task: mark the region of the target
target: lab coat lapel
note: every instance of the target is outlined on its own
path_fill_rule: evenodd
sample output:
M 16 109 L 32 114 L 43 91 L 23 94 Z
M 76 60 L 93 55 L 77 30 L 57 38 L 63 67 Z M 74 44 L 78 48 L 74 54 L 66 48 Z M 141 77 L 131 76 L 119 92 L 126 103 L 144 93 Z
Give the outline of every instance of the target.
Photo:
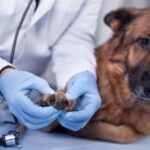
M 39 5 L 35 13 L 29 26 L 30 29 L 42 16 L 43 16 L 51 9 L 56 2 L 58 0 L 41 0 Z
M 57 42 L 62 36 L 65 31 L 66 31 L 68 26 L 74 21 L 76 17 L 80 12 L 82 8 L 86 1 L 87 0 L 57 0 L 59 1 L 56 5 L 55 9 L 56 10 L 52 11 L 57 13 L 53 13 L 50 20 L 49 29 L 49 46 L 54 46 Z

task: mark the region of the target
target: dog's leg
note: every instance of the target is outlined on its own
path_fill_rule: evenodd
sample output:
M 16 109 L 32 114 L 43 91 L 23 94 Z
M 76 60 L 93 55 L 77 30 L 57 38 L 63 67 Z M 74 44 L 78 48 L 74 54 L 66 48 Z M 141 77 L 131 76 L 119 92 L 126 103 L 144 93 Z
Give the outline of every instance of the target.
M 51 132 L 55 130 L 59 125 L 60 124 L 56 121 L 53 122 L 53 123 L 46 127 L 41 129 L 40 130 L 44 132 Z
M 49 94 L 43 96 L 43 97 L 37 104 L 43 107 L 50 106 L 52 106 L 58 109 L 58 110 L 62 110 L 68 112 L 68 111 L 72 111 L 75 108 L 76 102 L 73 100 L 66 99 L 68 98 L 65 96 L 65 92 L 64 90 L 60 90 L 58 91 L 54 94 L 53 95 Z M 40 129 L 45 132 L 50 132 L 52 131 L 59 126 L 59 123 L 56 121 L 54 122 L 47 127 Z
M 92 139 L 101 140 L 111 141 L 111 142 L 127 144 L 127 143 L 131 143 L 139 139 L 140 138 L 140 134 L 134 130 L 130 127 L 125 125 L 116 126 L 108 123 L 102 122 L 98 121 L 100 122 L 92 122 L 87 125 L 87 126 L 76 133 L 73 133 L 74 135 L 88 138 Z

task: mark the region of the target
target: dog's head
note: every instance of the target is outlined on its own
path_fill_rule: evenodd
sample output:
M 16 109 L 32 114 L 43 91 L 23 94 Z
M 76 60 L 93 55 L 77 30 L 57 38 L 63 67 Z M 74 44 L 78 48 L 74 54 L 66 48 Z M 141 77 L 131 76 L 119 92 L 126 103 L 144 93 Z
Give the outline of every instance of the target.
M 125 62 L 126 71 L 128 75 L 128 81 L 129 87 L 132 93 L 136 96 L 145 99 L 150 99 L 150 8 L 142 9 L 132 8 L 128 8 L 130 9 L 122 8 L 124 9 L 119 9 L 115 11 L 113 11 L 106 15 L 105 19 L 105 23 L 110 27 L 111 27 L 114 32 L 116 36 L 120 37 L 119 45 L 114 49 L 114 54 L 118 55 L 119 56 L 118 54 L 124 53 L 125 55 L 124 64 Z M 117 59 L 117 56 L 113 57 Z

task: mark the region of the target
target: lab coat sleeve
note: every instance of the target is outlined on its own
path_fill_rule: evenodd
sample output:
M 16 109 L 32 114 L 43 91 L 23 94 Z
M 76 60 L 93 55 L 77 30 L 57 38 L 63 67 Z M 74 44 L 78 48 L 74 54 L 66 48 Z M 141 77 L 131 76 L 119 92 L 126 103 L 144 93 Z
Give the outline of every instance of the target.
M 104 1 L 100 0 L 87 0 L 85 4 L 80 12 L 72 24 L 67 30 L 53 49 L 52 60 L 53 67 L 51 68 L 53 73 L 55 74 L 56 82 L 56 88 L 59 89 L 64 88 L 71 77 L 78 73 L 82 72 L 83 71 L 89 71 L 95 75 L 95 69 L 96 63 L 94 54 L 95 48 L 95 42 L 96 32 L 98 24 L 98 20 L 102 3 Z
M 5 60 L 1 58 L 0 59 L 0 69 L 1 71 L 4 67 L 8 66 L 12 66 L 14 69 L 14 66 L 12 64 Z

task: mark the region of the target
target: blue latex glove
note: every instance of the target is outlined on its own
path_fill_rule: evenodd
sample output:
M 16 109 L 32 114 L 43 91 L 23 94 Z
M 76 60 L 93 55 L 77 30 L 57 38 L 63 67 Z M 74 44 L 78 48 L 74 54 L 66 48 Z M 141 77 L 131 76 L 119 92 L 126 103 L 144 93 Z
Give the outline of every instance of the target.
M 38 106 L 31 101 L 28 96 L 31 90 L 36 90 L 43 94 L 49 93 L 53 94 L 54 92 L 49 86 L 47 82 L 43 79 L 33 74 L 28 72 L 15 70 L 14 69 L 10 69 L 3 73 L 0 77 L 0 90 L 6 101 L 9 107 L 11 112 L 19 119 L 19 121 L 29 128 L 32 129 L 37 129 L 48 126 L 50 124 L 57 118 L 58 114 L 57 110 L 55 108 L 51 107 L 47 107 L 43 108 L 39 106 Z
M 74 76 L 69 82 L 67 86 L 67 90 L 66 95 L 69 99 L 73 99 L 77 100 L 77 107 L 75 111 L 66 113 L 65 112 L 60 114 L 60 115 L 58 118 L 59 123 L 64 127 L 74 131 L 76 131 L 84 127 L 89 121 L 95 113 L 100 107 L 101 103 L 101 99 L 97 88 L 97 85 L 95 77 L 89 71 L 85 71 Z

